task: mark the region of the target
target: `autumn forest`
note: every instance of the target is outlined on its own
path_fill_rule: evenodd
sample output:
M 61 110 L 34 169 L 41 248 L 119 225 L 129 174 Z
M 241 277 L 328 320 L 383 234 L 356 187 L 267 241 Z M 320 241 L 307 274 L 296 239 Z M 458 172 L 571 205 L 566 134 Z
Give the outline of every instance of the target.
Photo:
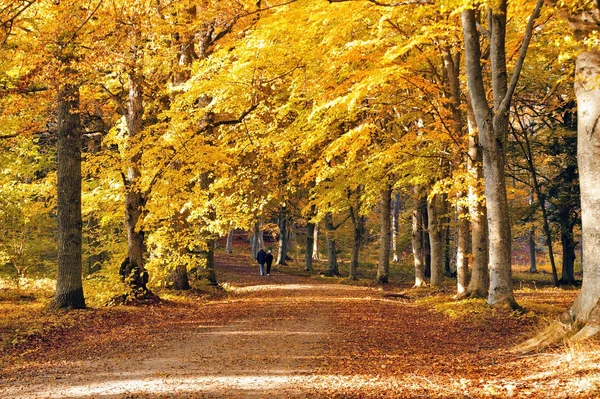
M 151 0 L 0 0 L 0 397 L 13 398 L 353 398 L 594 397 L 600 390 L 600 129 L 600 2 L 596 0 Z

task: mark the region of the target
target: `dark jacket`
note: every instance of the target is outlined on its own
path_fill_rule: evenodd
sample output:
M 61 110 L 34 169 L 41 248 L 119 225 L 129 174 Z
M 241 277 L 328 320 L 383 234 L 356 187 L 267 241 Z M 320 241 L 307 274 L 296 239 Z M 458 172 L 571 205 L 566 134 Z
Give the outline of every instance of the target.
M 266 256 L 266 252 L 262 249 L 257 253 L 256 258 L 257 262 L 260 264 L 264 264 L 265 262 Z
M 272 263 L 274 258 L 272 254 L 271 253 L 267 253 L 265 257 L 265 261 L 267 265 L 271 265 Z

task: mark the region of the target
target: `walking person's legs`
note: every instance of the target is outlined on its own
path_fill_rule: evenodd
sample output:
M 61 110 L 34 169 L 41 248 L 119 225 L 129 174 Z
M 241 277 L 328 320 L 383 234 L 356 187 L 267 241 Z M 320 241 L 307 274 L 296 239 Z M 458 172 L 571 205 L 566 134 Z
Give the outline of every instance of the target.
M 263 263 L 259 263 L 260 275 L 263 276 L 264 274 L 264 265 Z

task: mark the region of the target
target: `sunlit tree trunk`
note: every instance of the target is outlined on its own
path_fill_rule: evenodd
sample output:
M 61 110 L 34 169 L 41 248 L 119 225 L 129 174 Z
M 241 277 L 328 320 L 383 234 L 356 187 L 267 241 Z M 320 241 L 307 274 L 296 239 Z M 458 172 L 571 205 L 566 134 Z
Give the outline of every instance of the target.
M 262 220 L 255 222 L 253 229 L 253 233 L 251 238 L 251 242 L 252 248 L 251 247 L 252 255 L 252 259 L 255 259 L 257 254 L 260 249 L 264 249 L 264 245 L 262 225 Z
M 444 255 L 443 248 L 441 219 L 440 215 L 441 201 L 440 197 L 436 194 L 432 198 L 428 199 L 427 205 L 428 221 L 428 228 L 431 256 L 431 272 L 430 285 L 434 287 L 441 287 L 443 283 L 444 273 Z
M 313 243 L 312 256 L 313 260 L 318 260 L 320 259 L 319 248 L 319 223 L 315 223 L 314 234 Z
M 392 216 L 392 233 L 391 242 L 393 258 L 393 262 L 399 262 L 400 259 L 399 254 L 399 249 L 397 244 L 399 231 L 399 227 L 400 205 L 400 194 L 396 193 L 394 196 Z
M 55 309 L 62 308 L 86 308 L 82 284 L 82 227 L 81 204 L 81 126 L 79 108 L 79 87 L 67 84 L 59 88 L 58 96 L 57 119 L 58 128 L 57 153 L 57 184 L 58 230 L 57 238 L 58 248 L 58 256 L 57 263 L 58 273 L 55 296 L 50 306 Z
M 378 268 L 376 280 L 378 284 L 385 284 L 389 282 L 390 249 L 391 225 L 391 197 L 392 191 L 390 186 L 387 186 L 381 193 L 381 203 L 380 226 L 380 244 Z
M 466 295 L 467 289 L 468 253 L 468 244 L 470 228 L 468 216 L 469 216 L 468 208 L 465 203 L 465 192 L 458 193 L 457 218 L 457 231 L 456 258 L 457 293 L 457 296 L 461 297 Z
M 422 209 L 424 206 L 424 200 L 420 192 L 419 187 L 414 187 L 414 194 L 415 192 L 414 204 L 411 215 L 412 215 L 412 249 L 414 261 L 415 277 L 414 287 L 422 287 L 426 285 L 425 276 L 425 263 L 423 233 L 424 235 L 423 222 L 423 214 Z
M 505 182 L 504 163 L 505 146 L 509 123 L 509 109 L 532 34 L 535 20 L 544 1 L 538 0 L 535 10 L 529 20 L 524 35 L 524 39 L 515 65 L 515 69 L 509 85 L 506 64 L 506 49 L 505 43 L 507 12 L 507 0 L 501 0 L 488 8 L 490 64 L 493 104 L 492 108 L 488 102 L 488 93 L 484 86 L 483 71 L 481 63 L 481 44 L 477 27 L 475 9 L 465 9 L 461 14 L 466 56 L 466 72 L 471 104 L 478 128 L 479 138 L 483 151 L 483 158 L 486 202 L 487 206 L 490 274 L 490 287 L 488 295 L 488 304 L 495 306 L 506 305 L 512 308 L 518 308 L 518 304 L 514 301 L 511 262 L 511 233 Z
M 305 271 L 313 271 L 313 253 L 315 224 L 308 222 L 307 225 L 306 246 L 305 251 Z
M 487 297 L 489 284 L 488 258 L 487 219 L 487 215 L 482 186 L 483 177 L 482 160 L 482 150 L 478 143 L 478 138 L 471 113 L 468 111 L 469 131 L 469 151 L 468 169 L 470 174 L 469 197 L 469 214 L 471 230 L 472 273 L 466 292 L 467 296 L 483 298 Z
M 580 183 L 582 222 L 582 234 L 584 242 L 583 257 L 586 263 L 581 291 L 568 313 L 579 322 L 587 322 L 590 318 L 593 310 L 599 311 L 598 301 L 600 297 L 600 183 L 600 130 L 600 84 L 600 52 L 584 51 L 577 56 L 575 92 L 577 100 L 578 124 L 578 136 L 577 155 Z M 600 320 L 595 320 L 586 333 L 591 333 L 590 329 L 600 329 Z
M 122 276 L 133 291 L 147 292 L 148 274 L 145 269 L 144 258 L 144 234 L 139 225 L 146 199 L 142 193 L 139 185 L 141 177 L 140 166 L 142 152 L 138 151 L 129 154 L 126 174 L 124 176 L 126 192 L 125 200 L 126 226 L 128 241 L 128 262 L 122 271 Z M 129 151 L 136 147 L 140 140 L 143 127 L 143 116 L 144 112 L 143 101 L 143 78 L 133 66 L 128 74 L 129 90 L 126 116 L 128 131 Z
M 278 217 L 279 236 L 278 247 L 278 253 L 277 260 L 276 264 L 281 265 L 287 265 L 286 261 L 288 257 L 288 246 L 290 237 L 289 214 L 287 209 L 285 205 L 283 205 L 280 210 Z

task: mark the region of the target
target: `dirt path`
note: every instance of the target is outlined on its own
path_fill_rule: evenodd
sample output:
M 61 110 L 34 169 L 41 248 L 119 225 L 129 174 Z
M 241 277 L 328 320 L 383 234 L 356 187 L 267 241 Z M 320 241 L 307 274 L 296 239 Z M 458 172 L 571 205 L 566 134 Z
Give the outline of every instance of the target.
M 301 277 L 275 272 L 269 277 L 259 277 L 257 268 L 245 265 L 242 257 L 220 255 L 218 262 L 219 281 L 229 281 L 236 289 L 227 299 L 212 301 L 169 301 L 153 306 L 86 310 L 74 316 L 79 322 L 72 328 L 25 347 L 23 351 L 4 358 L 0 378 L 0 398 L 23 399 L 46 398 L 384 398 L 442 397 L 447 398 L 496 397 L 563 397 L 552 388 L 561 385 L 567 397 L 584 397 L 600 387 L 599 379 L 585 379 L 575 371 L 557 376 L 546 372 L 549 363 L 536 357 L 520 359 L 507 352 L 532 325 L 526 320 L 495 312 L 473 314 L 466 320 L 449 318 L 409 300 L 385 296 L 377 289 L 336 284 L 335 280 Z M 582 380 L 590 386 L 581 391 Z
M 90 330 L 75 331 L 60 345 L 51 339 L 45 347 L 34 349 L 4 370 L 0 396 L 8 398 L 74 398 L 235 397 L 305 397 L 316 385 L 316 372 L 323 364 L 323 348 L 335 339 L 336 332 L 330 319 L 336 310 L 333 305 L 337 299 L 364 295 L 369 289 L 326 284 L 312 284 L 304 278 L 275 273 L 267 277 L 256 276 L 255 268 L 227 263 L 221 264 L 221 273 L 239 286 L 230 298 L 205 304 L 197 304 L 197 308 L 164 306 L 137 320 L 124 317 L 130 325 L 123 325 L 118 321 L 102 325 L 90 335 Z M 135 344 L 136 340 L 144 341 L 146 337 L 152 341 Z M 136 312 L 146 312 L 147 308 L 138 308 Z

